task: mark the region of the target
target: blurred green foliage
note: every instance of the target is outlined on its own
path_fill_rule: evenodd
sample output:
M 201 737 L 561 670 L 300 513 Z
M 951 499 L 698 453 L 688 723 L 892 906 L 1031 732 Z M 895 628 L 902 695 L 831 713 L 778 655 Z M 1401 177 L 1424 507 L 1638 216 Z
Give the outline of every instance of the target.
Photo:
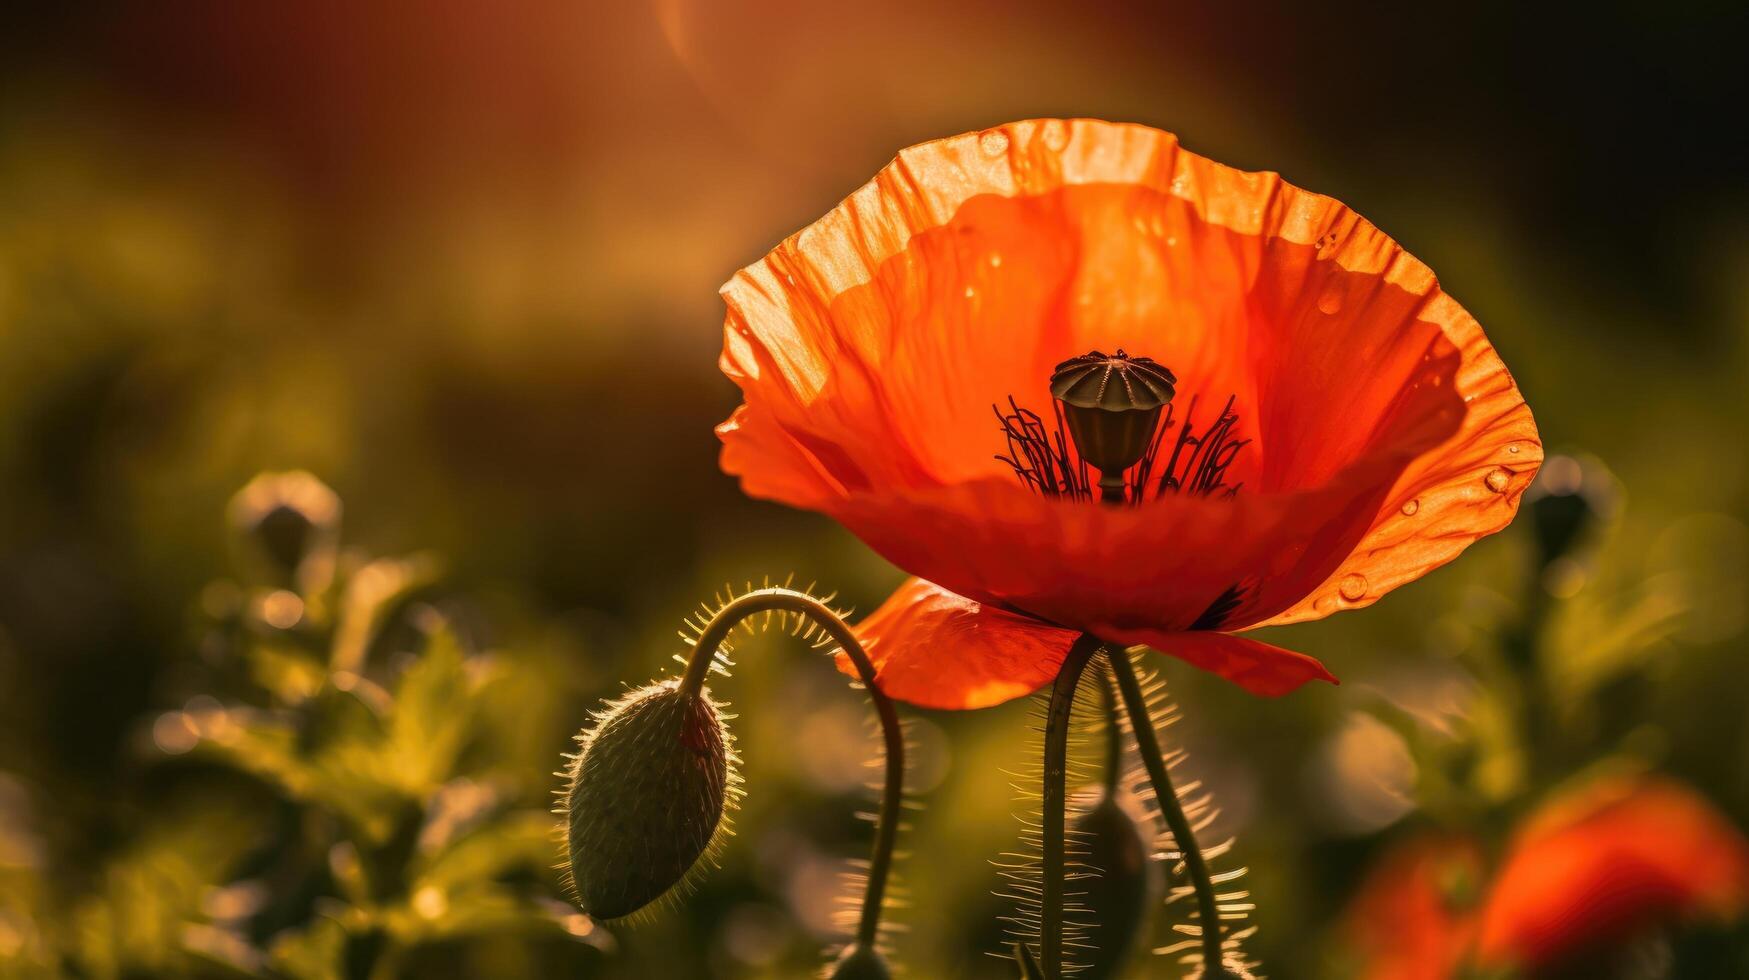
M 99 978 L 154 976 L 394 977 L 497 970 L 452 951 L 482 937 L 518 943 L 510 964 L 530 973 L 577 970 L 610 939 L 558 898 L 552 816 L 546 809 L 551 746 L 526 734 L 554 717 L 559 689 L 540 679 L 552 666 L 524 653 L 471 651 L 431 592 L 437 573 L 431 558 L 373 559 L 337 547 L 338 500 L 308 473 L 265 474 L 240 493 L 231 511 L 239 552 L 257 578 L 213 581 L 203 592 L 198 694 L 149 721 L 155 779 L 164 785 L 109 852 L 91 858 L 86 885 L 68 894 L 63 882 L 23 873 L 8 887 L 7 927 L 17 938 L 0 952 L 0 969 Z

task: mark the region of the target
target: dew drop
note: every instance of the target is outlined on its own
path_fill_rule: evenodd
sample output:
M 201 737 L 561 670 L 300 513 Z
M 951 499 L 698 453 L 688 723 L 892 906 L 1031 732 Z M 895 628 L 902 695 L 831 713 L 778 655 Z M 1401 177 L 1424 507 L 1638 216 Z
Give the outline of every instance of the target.
M 1420 502 L 1417 497 L 1404 503 L 1401 508 L 1401 513 L 1405 516 L 1413 516 L 1420 510 Z
M 1339 592 L 1343 599 L 1352 602 L 1358 601 L 1366 596 L 1369 583 L 1365 576 L 1359 573 L 1350 573 L 1342 577 L 1338 585 Z
M 997 130 L 990 130 L 981 134 L 979 142 L 981 150 L 987 155 L 993 157 L 1001 155 L 1007 151 L 1009 144 L 1009 140 L 1006 134 Z
M 1343 306 L 1344 290 L 1340 281 L 1333 279 L 1326 283 L 1317 300 L 1317 308 L 1326 315 L 1337 315 Z
M 1520 451 L 1520 447 L 1517 445 L 1511 445 L 1507 447 L 1510 454 L 1518 454 Z
M 1002 258 L 1000 254 L 993 254 L 988 258 L 989 265 L 993 268 L 999 268 L 1002 264 Z
M 1329 613 L 1335 609 L 1336 603 L 1333 597 L 1326 595 L 1314 600 L 1314 610 L 1324 613 Z
M 969 300 L 975 299 L 976 295 L 976 291 L 975 287 L 967 286 L 964 291 L 965 298 Z
M 1488 490 L 1494 493 L 1503 493 L 1507 488 L 1510 482 L 1511 472 L 1503 467 L 1496 467 L 1485 475 L 1484 482 Z
M 1061 151 L 1066 145 L 1068 141 L 1068 127 L 1064 121 L 1056 119 L 1044 121 L 1041 131 L 1041 138 L 1047 147 L 1053 151 Z

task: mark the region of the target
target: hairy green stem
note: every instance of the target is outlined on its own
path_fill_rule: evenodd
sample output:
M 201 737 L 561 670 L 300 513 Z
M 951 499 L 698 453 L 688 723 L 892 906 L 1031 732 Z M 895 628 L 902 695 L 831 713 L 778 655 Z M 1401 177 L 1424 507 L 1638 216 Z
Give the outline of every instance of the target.
M 1116 799 L 1123 775 L 1124 755 L 1123 733 L 1119 722 L 1120 702 L 1114 687 L 1114 676 L 1108 670 L 1099 676 L 1100 702 L 1106 729 L 1106 750 L 1102 786 L 1108 798 Z
M 1152 716 L 1127 652 L 1117 650 L 1108 652 L 1109 661 L 1130 720 L 1138 752 L 1151 781 L 1160 809 L 1182 858 L 1193 887 L 1199 911 L 1205 975 L 1217 976 L 1223 962 L 1223 933 L 1215 890 L 1208 866 L 1172 781 L 1161 751 Z
M 1051 980 L 1063 977 L 1063 937 L 1066 866 L 1066 792 L 1068 735 L 1077 686 L 1088 663 L 1101 646 L 1101 641 L 1089 634 L 1081 634 L 1068 652 L 1055 680 L 1047 714 L 1044 747 L 1041 826 L 1042 850 L 1040 965 L 1045 976 Z
M 851 661 L 876 710 L 885 740 L 885 779 L 855 942 L 869 947 L 877 943 L 879 923 L 894 852 L 902 807 L 905 743 L 895 706 L 876 684 L 876 670 L 853 631 L 833 610 L 803 591 L 773 586 L 747 593 L 729 602 L 712 617 L 698 637 L 681 683 L 681 692 L 696 697 L 701 691 L 717 651 L 730 634 L 746 617 L 774 610 L 798 614 L 812 621 L 827 633 Z

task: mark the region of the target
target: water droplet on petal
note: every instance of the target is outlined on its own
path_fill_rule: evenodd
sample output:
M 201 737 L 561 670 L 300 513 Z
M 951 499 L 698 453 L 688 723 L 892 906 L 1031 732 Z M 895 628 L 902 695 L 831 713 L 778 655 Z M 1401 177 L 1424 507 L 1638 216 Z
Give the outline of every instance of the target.
M 1352 602 L 1359 601 L 1366 596 L 1369 583 L 1365 576 L 1359 573 L 1349 573 L 1340 580 L 1338 588 L 1343 599 Z
M 1326 315 L 1335 315 L 1341 311 L 1345 291 L 1340 280 L 1332 279 L 1325 284 L 1317 301 L 1317 308 Z
M 969 300 L 975 299 L 976 295 L 976 289 L 972 286 L 967 286 L 964 291 L 965 298 Z
M 1168 247 L 1175 247 L 1179 241 L 1176 236 L 1169 236 L 1165 242 Z
M 1512 473 L 1504 467 L 1496 467 L 1485 475 L 1484 482 L 1488 490 L 1494 493 L 1503 493 L 1508 487 Z
M 1053 119 L 1044 122 L 1041 131 L 1041 138 L 1045 145 L 1053 151 L 1061 151 L 1066 145 L 1068 141 L 1068 126 L 1063 120 Z
M 1401 513 L 1405 516 L 1413 516 L 1420 510 L 1420 501 L 1418 499 L 1411 499 L 1403 504 L 1401 508 Z
M 1508 448 L 1508 452 L 1512 454 L 1518 454 L 1520 451 L 1520 447 L 1517 445 L 1510 445 Z
M 1008 136 L 1003 132 L 996 130 L 990 130 L 981 134 L 979 142 L 981 150 L 987 155 L 993 157 L 1001 155 L 1007 151 L 1009 144 Z
M 1324 613 L 1328 613 L 1334 611 L 1336 604 L 1335 598 L 1325 595 L 1314 600 L 1314 609 L 1319 612 Z
M 992 254 L 989 258 L 989 263 L 992 268 L 999 268 L 1002 263 L 1002 257 L 998 254 Z

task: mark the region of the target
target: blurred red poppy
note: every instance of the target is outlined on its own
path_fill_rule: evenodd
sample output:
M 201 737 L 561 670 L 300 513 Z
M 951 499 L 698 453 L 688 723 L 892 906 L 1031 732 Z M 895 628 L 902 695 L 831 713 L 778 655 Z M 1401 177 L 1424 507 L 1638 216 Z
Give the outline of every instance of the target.
M 1740 914 L 1749 898 L 1749 842 L 1706 801 L 1682 785 L 1666 779 L 1648 777 L 1605 781 L 1549 804 L 1519 830 L 1497 873 L 1479 922 L 1478 958 L 1485 963 L 1535 967 L 1603 941 L 1629 940 L 1648 926 L 1694 917 L 1731 918 Z
M 1367 980 L 1444 980 L 1453 976 L 1463 961 L 1474 933 L 1474 903 L 1483 872 L 1480 848 L 1463 838 L 1432 837 L 1416 840 L 1388 855 L 1370 874 L 1351 906 L 1347 918 L 1349 951 L 1362 968 L 1357 975 Z
M 913 146 L 838 207 L 729 281 L 722 370 L 740 387 L 745 401 L 720 427 L 723 466 L 749 494 L 830 514 L 893 563 L 918 577 L 861 626 L 891 696 L 933 707 L 981 707 L 1027 692 L 1051 677 L 1077 633 L 1158 648 L 1269 696 L 1330 675 L 1315 659 L 1230 633 L 1366 605 L 1508 523 L 1543 454 L 1528 407 L 1474 319 L 1442 292 L 1430 270 L 1346 206 L 1264 174 L 1239 172 L 1180 149 L 1171 133 L 1097 121 L 1037 120 Z M 1052 368 L 1071 356 L 1122 349 L 1157 360 L 1177 377 L 1180 435 L 1233 414 L 1219 486 L 1241 493 L 1163 493 L 1130 506 L 1104 506 L 1039 492 L 996 457 L 1010 450 L 997 415 L 1050 409 Z
M 1348 938 L 1366 980 L 1440 980 L 1461 975 L 1466 965 L 1535 972 L 1584 953 L 1608 953 L 1643 937 L 1648 928 L 1699 918 L 1730 919 L 1741 915 L 1749 898 L 1749 842 L 1705 800 L 1677 782 L 1657 777 L 1617 777 L 1554 798 L 1520 826 L 1491 881 L 1482 889 L 1480 847 L 1463 838 L 1431 838 L 1412 842 L 1385 859 L 1373 870 L 1347 914 Z

